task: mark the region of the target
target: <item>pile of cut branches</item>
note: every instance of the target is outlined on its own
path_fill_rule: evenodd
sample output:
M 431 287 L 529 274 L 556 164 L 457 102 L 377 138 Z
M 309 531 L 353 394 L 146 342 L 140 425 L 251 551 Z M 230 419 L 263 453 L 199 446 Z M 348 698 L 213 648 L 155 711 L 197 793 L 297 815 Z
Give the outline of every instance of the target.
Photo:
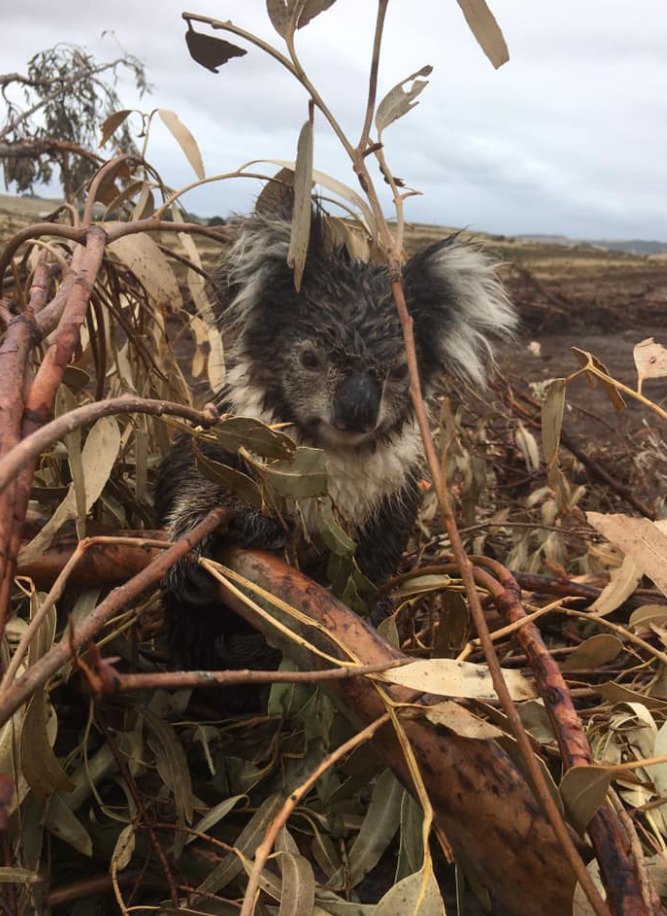
M 642 393 L 642 379 L 664 373 L 664 349 L 649 341 L 638 348 L 638 390 L 617 383 L 594 355 L 580 352 L 581 369 L 536 393 L 499 378 L 492 405 L 452 396 L 441 401 L 435 430 L 423 429 L 432 485 L 402 569 L 387 588 L 396 611 L 376 630 L 344 603 L 275 557 L 237 549 L 201 564 L 218 580 L 221 603 L 240 614 L 284 652 L 279 671 L 175 672 L 165 649 L 158 584 L 168 568 L 230 519 L 218 508 L 187 537 L 171 545 L 153 523 L 151 490 L 156 468 L 168 449 L 171 430 L 185 428 L 200 438 L 218 434 L 265 461 L 295 461 L 293 478 L 316 475 L 283 440 L 283 432 L 194 406 L 193 390 L 221 388 L 224 356 L 205 288 L 208 269 L 226 231 L 186 221 L 179 198 L 137 153 L 119 153 L 96 170 L 80 210 L 69 204 L 11 237 L 0 256 L 4 332 L 0 345 L 0 825 L 4 833 L 0 899 L 6 912 L 89 912 L 94 900 L 109 913 L 139 907 L 212 913 L 442 913 L 456 876 L 460 907 L 466 882 L 479 899 L 522 914 L 658 912 L 667 888 L 663 852 L 667 830 L 661 803 L 667 784 L 667 534 L 657 487 L 638 495 L 632 484 L 647 466 L 665 468 L 664 446 L 657 431 L 667 416 Z M 413 106 L 427 68 L 403 82 L 377 106 L 373 87 L 359 145 L 344 142 L 368 198 L 312 169 L 313 107 L 340 129 L 295 56 L 294 31 L 332 3 L 267 4 L 288 52 L 269 51 L 301 81 L 312 100 L 295 163 L 277 163 L 294 177 L 294 274 L 303 268 L 303 223 L 314 180 L 356 209 L 357 223 L 335 222 L 350 250 L 382 251 L 400 311 L 403 198 L 384 158 L 381 131 Z M 641 402 L 650 429 L 624 482 L 568 440 L 561 430 L 568 385 L 581 374 L 602 388 L 620 408 L 628 396 Z M 224 686 L 264 684 L 267 713 L 250 718 L 225 714 Z M 366 163 L 371 154 L 394 192 L 399 218 L 395 233 L 384 220 Z M 192 55 L 216 67 L 234 45 L 196 33 L 187 15 Z M 202 181 L 206 181 L 195 139 L 172 113 L 161 112 Z M 499 55 L 497 26 L 471 21 L 487 53 Z M 375 87 L 384 8 L 381 2 L 370 82 Z M 121 110 L 101 125 L 107 142 L 129 113 Z M 263 42 L 233 25 L 209 22 L 267 50 Z M 406 319 L 406 345 L 414 386 L 417 366 Z M 624 513 L 605 514 L 608 494 L 624 502 Z

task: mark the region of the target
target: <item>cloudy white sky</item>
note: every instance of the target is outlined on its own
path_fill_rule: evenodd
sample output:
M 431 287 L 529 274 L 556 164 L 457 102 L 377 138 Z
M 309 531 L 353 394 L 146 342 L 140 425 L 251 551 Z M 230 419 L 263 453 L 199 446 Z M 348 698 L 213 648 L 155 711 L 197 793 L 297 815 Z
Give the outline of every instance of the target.
M 435 68 L 420 105 L 385 132 L 387 154 L 392 170 L 424 195 L 407 201 L 409 220 L 460 226 L 497 233 L 555 233 L 578 237 L 667 239 L 667 2 L 656 0 L 489 0 L 509 45 L 511 61 L 495 72 L 470 35 L 456 0 L 390 0 L 380 72 L 380 94 L 428 62 Z M 303 91 L 279 66 L 255 50 L 224 65 L 217 76 L 196 65 L 186 52 L 183 10 L 234 21 L 280 43 L 268 24 L 263 0 L 186 0 L 155 0 L 151 3 L 123 0 L 109 2 L 20 0 L 3 8 L 0 70 L 21 71 L 32 54 L 59 41 L 77 42 L 102 60 L 117 55 L 117 44 L 146 62 L 154 91 L 140 102 L 124 84 L 118 88 L 125 106 L 174 109 L 199 140 L 207 174 L 225 172 L 254 157 L 293 159 L 298 131 L 308 109 Z M 342 0 L 299 33 L 298 44 L 310 75 L 355 141 L 361 128 L 375 7 L 373 0 Z M 243 180 L 207 186 L 189 194 L 184 205 L 205 216 L 249 209 L 258 190 L 256 182 Z M 166 129 L 156 121 L 147 153 L 168 184 L 178 187 L 192 180 L 192 170 Z M 321 118 L 317 122 L 315 166 L 354 185 L 348 162 Z

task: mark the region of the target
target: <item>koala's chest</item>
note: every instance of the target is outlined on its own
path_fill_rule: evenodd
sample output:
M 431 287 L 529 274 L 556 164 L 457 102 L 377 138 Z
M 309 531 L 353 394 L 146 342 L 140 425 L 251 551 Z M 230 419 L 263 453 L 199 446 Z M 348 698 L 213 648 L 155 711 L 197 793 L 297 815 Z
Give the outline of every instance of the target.
M 379 446 L 372 452 L 359 454 L 325 449 L 327 464 L 329 494 L 337 509 L 352 527 L 358 529 L 363 528 L 386 500 L 399 498 L 408 478 L 420 460 L 420 449 L 418 431 L 412 427 Z

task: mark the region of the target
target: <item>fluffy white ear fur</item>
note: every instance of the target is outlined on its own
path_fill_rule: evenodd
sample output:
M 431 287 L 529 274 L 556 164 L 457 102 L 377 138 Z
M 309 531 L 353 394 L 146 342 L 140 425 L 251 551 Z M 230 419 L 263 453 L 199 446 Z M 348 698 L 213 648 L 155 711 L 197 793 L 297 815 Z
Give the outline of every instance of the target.
M 510 336 L 517 323 L 516 315 L 497 275 L 495 263 L 485 254 L 473 246 L 461 244 L 453 238 L 431 252 L 416 255 L 420 268 L 428 273 L 434 287 L 443 289 L 443 333 L 439 342 L 441 362 L 446 371 L 481 387 L 485 386 L 486 368 L 493 361 L 492 340 Z M 218 272 L 217 282 L 224 286 L 235 286 L 235 296 L 228 302 L 222 320 L 227 327 L 241 333 L 252 314 L 252 308 L 275 261 L 286 261 L 290 235 L 290 221 L 284 217 L 265 217 L 238 220 L 236 237 L 227 251 Z
M 485 366 L 493 362 L 492 338 L 510 337 L 517 324 L 517 317 L 498 277 L 495 263 L 479 249 L 454 242 L 435 251 L 427 262 L 427 269 L 436 283 L 451 290 L 451 307 L 447 314 L 448 327 L 440 342 L 443 361 L 449 371 L 480 386 L 485 386 Z

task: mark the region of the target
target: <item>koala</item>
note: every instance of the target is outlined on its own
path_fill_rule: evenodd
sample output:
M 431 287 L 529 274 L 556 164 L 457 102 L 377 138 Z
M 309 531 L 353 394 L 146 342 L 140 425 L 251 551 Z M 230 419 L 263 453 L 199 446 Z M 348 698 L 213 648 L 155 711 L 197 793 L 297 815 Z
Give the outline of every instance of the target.
M 255 213 L 227 224 L 233 238 L 213 276 L 216 301 L 214 308 L 225 346 L 227 369 L 224 387 L 212 397 L 220 410 L 273 423 L 285 423 L 297 444 L 317 447 L 325 452 L 331 500 L 357 544 L 355 557 L 362 574 L 379 586 L 397 569 L 420 504 L 421 442 L 410 397 L 402 331 L 391 294 L 386 266 L 354 259 L 345 248 L 327 244 L 326 216 L 314 209 L 307 259 L 300 290 L 296 292 L 293 274 L 286 264 L 290 235 L 289 215 Z M 492 354 L 491 341 L 511 333 L 516 317 L 488 257 L 453 237 L 434 243 L 410 259 L 404 269 L 404 292 L 412 318 L 422 389 L 427 398 L 444 375 L 482 386 Z M 166 580 L 165 608 L 172 643 L 181 662 L 198 667 L 263 667 L 269 659 L 267 646 L 235 615 L 216 606 L 211 577 L 187 559 L 172 569 Z M 159 470 L 155 496 L 157 515 L 175 540 L 184 535 L 214 507 L 223 504 L 235 511 L 226 537 L 242 545 L 277 550 L 285 543 L 285 526 L 280 520 L 242 504 L 238 497 L 201 475 L 189 437 L 180 437 Z M 204 442 L 204 455 L 250 473 L 240 457 Z M 215 537 L 199 547 L 204 554 L 215 552 Z

